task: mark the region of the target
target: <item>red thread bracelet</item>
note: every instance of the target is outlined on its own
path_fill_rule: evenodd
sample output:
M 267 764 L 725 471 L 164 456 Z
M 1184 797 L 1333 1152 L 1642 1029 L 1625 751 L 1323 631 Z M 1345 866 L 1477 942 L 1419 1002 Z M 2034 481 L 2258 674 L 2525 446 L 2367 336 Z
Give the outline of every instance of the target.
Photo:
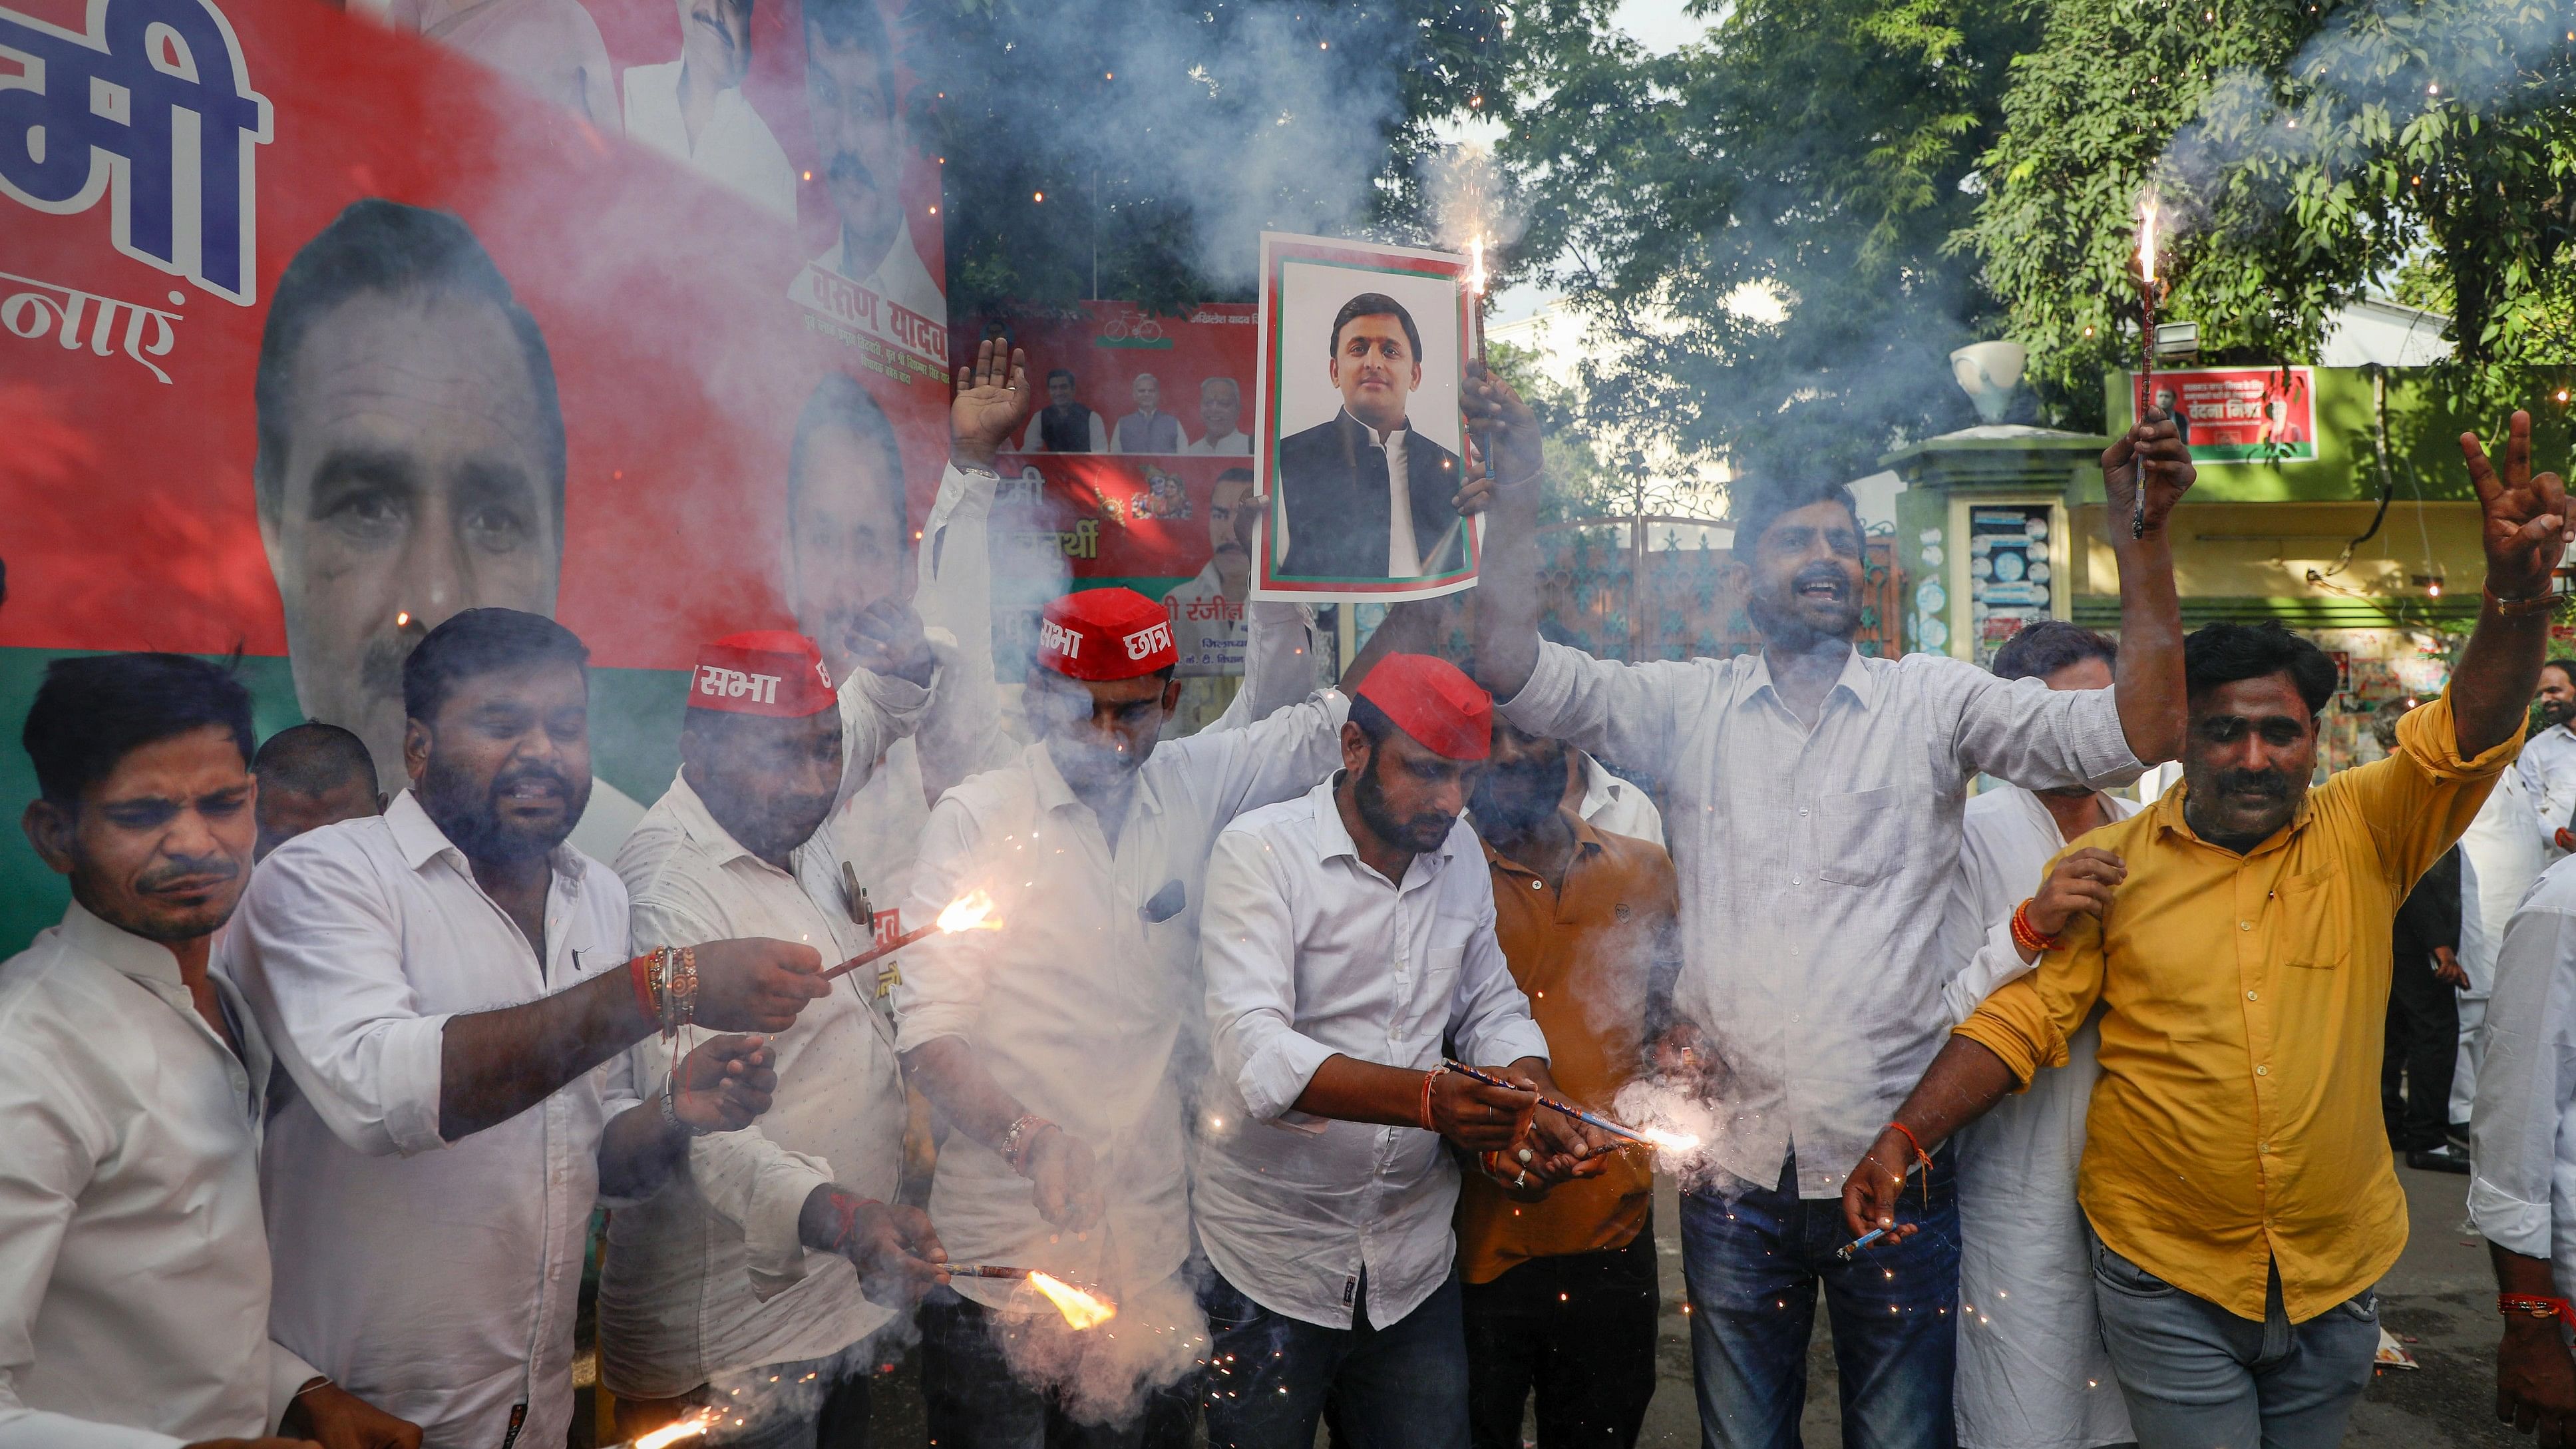
M 631 983 L 640 1007 L 648 1018 L 658 1024 L 661 1017 L 652 992 L 650 977 L 650 966 L 655 954 L 649 952 L 631 959 L 626 964 Z
M 2011 933 L 2017 944 L 2038 953 L 2044 953 L 2058 946 L 2058 937 L 2039 932 L 2027 915 L 2033 900 L 2026 898 L 2015 910 L 2010 923 Z
M 2563 1322 L 2576 1322 L 2576 1310 L 2566 1298 L 2499 1293 L 2497 1301 L 2499 1313 L 2509 1317 L 2528 1317 L 2545 1320 L 2554 1318 Z
M 1900 1122 L 1891 1119 L 1886 1125 L 1904 1136 L 1913 1150 L 1916 1159 L 1925 1169 L 1924 1193 L 1927 1212 L 1930 1206 L 1929 1181 L 1932 1160 L 1914 1133 Z
M 1432 1112 L 1433 1087 L 1437 1078 L 1447 1070 L 1445 1065 L 1427 1072 L 1424 1077 L 1419 1113 L 1420 1124 L 1424 1130 L 1437 1132 Z

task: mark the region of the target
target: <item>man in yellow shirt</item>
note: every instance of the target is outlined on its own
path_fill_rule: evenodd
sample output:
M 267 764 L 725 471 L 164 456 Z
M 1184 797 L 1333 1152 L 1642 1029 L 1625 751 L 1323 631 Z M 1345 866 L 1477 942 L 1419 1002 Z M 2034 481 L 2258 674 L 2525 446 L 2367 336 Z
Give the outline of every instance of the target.
M 2501 479 L 2472 435 L 2461 440 L 2485 516 L 2486 584 L 2481 616 L 2444 696 L 2401 722 L 2397 752 L 2310 790 L 2319 711 L 2335 691 L 2336 671 L 2320 650 L 2279 626 L 2209 625 L 2185 642 L 2188 712 L 2183 784 L 2141 814 L 2092 833 L 2055 863 L 2048 888 L 2016 914 L 2016 934 L 2044 949 L 2034 972 L 1996 991 L 1959 1029 L 1852 1174 L 1843 1200 L 1849 1227 L 1904 1238 L 1894 1213 L 1911 1164 L 2067 1052 L 2066 1040 L 2101 1006 L 2099 1067 L 2078 1187 L 2093 1235 L 2097 1307 L 2133 1424 L 2146 1449 L 2333 1446 L 2369 1374 L 2377 1337 L 2374 1284 L 2404 1248 L 2408 1221 L 2377 1107 L 2394 910 L 2416 878 L 2459 838 L 2516 750 L 2546 641 L 2551 576 L 2571 537 L 2565 489 L 2556 475 L 2531 476 L 2528 414 L 2515 414 Z

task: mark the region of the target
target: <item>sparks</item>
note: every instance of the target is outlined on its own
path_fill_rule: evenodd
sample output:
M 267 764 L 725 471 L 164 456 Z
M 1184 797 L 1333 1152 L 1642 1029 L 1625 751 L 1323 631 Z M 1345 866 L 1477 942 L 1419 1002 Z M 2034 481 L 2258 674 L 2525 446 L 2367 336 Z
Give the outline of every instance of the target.
M 398 628 L 407 627 L 412 617 L 407 610 L 397 611 L 396 624 Z
M 2142 280 L 2151 286 L 2156 280 L 2157 246 L 2156 236 L 2159 202 L 2151 191 L 2142 202 L 2142 219 L 2140 228 L 2139 255 Z
M 1050 1300 L 1069 1326 L 1076 1330 L 1089 1329 L 1114 1317 L 1116 1310 L 1114 1306 L 1099 1298 L 1065 1283 L 1044 1272 L 1030 1272 L 1027 1281 Z
M 1661 1152 L 1686 1153 L 1694 1151 L 1702 1144 L 1698 1135 L 1652 1126 L 1637 1129 L 1639 1133 Z
M 1467 282 L 1472 294 L 1480 298 L 1485 294 L 1487 283 L 1487 275 L 1484 258 L 1485 242 L 1483 235 L 1479 233 L 1470 237 L 1468 245 L 1470 260 Z
M 722 1416 L 712 1409 L 702 1409 L 695 1414 L 632 1440 L 625 1449 L 658 1449 L 704 1435 Z
M 980 929 L 1000 929 L 1001 922 L 993 917 L 997 906 L 988 893 L 979 889 L 953 902 L 941 912 L 936 921 L 936 928 L 945 934 Z

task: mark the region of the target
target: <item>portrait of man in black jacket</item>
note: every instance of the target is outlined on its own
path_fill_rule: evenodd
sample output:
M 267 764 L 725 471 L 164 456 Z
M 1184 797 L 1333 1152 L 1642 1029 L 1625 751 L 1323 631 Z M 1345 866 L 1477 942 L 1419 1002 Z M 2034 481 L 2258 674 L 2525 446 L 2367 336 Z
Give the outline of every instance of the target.
M 1283 554 L 1278 554 L 1278 575 L 1300 581 L 1412 578 L 1455 571 L 1463 562 L 1465 544 L 1456 502 L 1462 479 L 1458 454 L 1415 431 L 1407 405 L 1423 381 L 1421 334 L 1410 313 L 1391 296 L 1371 292 L 1354 296 L 1340 307 L 1332 327 L 1327 376 L 1343 402 L 1335 418 L 1282 439 L 1277 464 Z

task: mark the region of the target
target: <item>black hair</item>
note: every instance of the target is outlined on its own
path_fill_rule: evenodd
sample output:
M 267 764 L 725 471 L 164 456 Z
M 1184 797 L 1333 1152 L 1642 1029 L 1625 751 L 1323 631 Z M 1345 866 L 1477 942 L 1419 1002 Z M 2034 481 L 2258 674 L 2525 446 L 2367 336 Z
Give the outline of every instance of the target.
M 587 670 L 588 651 L 577 635 L 554 620 L 540 615 L 497 606 L 460 611 L 431 631 L 404 661 L 402 675 L 404 705 L 407 718 L 431 722 L 460 682 L 492 673 L 547 662 L 566 662 Z
M 1999 648 L 1992 663 L 1992 673 L 2004 680 L 2045 677 L 2090 658 L 2116 667 L 2119 646 L 2108 636 L 2063 620 L 2040 620 L 2024 626 Z
M 1817 503 L 1835 503 L 1852 516 L 1855 529 L 1859 527 L 1856 502 L 1848 486 L 1840 482 L 1767 480 L 1737 489 L 1731 498 L 1734 532 L 1732 551 L 1738 562 L 1749 565 L 1755 558 L 1762 535 L 1782 516 Z
M 339 726 L 320 722 L 307 722 L 279 731 L 260 744 L 250 766 L 265 788 L 280 788 L 297 794 L 318 795 L 348 783 L 358 783 L 370 797 L 379 791 L 379 780 L 371 752 L 357 734 Z
M 2572 685 L 2576 685 L 2576 660 L 2564 657 L 2553 657 L 2544 661 L 2543 668 L 2558 668 Z
M 260 515 L 274 521 L 282 510 L 287 448 L 286 417 L 294 354 L 313 324 L 334 308 L 364 294 L 410 300 L 449 296 L 490 305 L 502 313 L 522 351 L 543 441 L 546 495 L 555 523 L 555 548 L 562 550 L 566 456 L 564 427 L 554 370 L 542 332 L 467 224 L 453 214 L 370 197 L 352 203 L 295 254 L 276 284 L 263 329 L 254 385 L 256 422 L 255 493 Z
M 57 806 L 75 810 L 84 791 L 109 776 L 129 752 L 205 727 L 229 730 L 247 768 L 255 742 L 249 693 L 230 671 L 192 656 L 168 653 L 121 653 L 55 659 L 49 664 L 23 724 L 21 742 L 33 764 L 41 797 Z
M 1349 323 L 1361 317 L 1391 315 L 1397 319 L 1408 340 L 1414 361 L 1419 363 L 1423 357 L 1420 331 L 1408 311 L 1391 296 L 1378 293 L 1364 293 L 1353 297 L 1343 305 L 1335 317 L 1328 345 L 1328 356 L 1338 357 L 1340 333 Z
M 1235 481 L 1251 483 L 1256 481 L 1253 470 L 1243 467 L 1229 467 L 1218 474 L 1212 482 L 1219 483 Z
M 788 516 L 792 525 L 799 497 L 804 492 L 807 457 L 813 436 L 827 427 L 838 427 L 879 450 L 891 488 L 896 538 L 909 539 L 909 524 L 905 484 L 898 440 L 883 409 L 854 378 L 836 370 L 827 373 L 809 396 L 796 420 L 787 473 Z
M 2339 674 L 2331 658 L 2314 643 L 2294 633 L 2274 619 L 2251 625 L 2226 622 L 2211 623 L 2193 632 L 2185 641 L 2184 655 L 2187 689 L 2191 696 L 2229 683 L 2281 673 L 2288 674 L 2312 717 L 2319 716 L 2336 691 Z
M 1399 728 L 1381 708 L 1367 698 L 1354 695 L 1351 699 L 1347 719 L 1359 727 L 1373 749 L 1382 744 L 1390 733 L 1397 732 Z
M 862 49 L 874 58 L 887 116 L 899 112 L 894 49 L 877 0 L 805 0 L 801 11 L 806 28 L 837 44 Z M 813 64 L 809 45 L 808 64 Z
M 1045 377 L 1045 381 L 1050 384 L 1056 379 L 1060 377 L 1070 383 L 1078 384 L 1078 380 L 1071 369 L 1064 367 L 1057 367 L 1048 371 Z

